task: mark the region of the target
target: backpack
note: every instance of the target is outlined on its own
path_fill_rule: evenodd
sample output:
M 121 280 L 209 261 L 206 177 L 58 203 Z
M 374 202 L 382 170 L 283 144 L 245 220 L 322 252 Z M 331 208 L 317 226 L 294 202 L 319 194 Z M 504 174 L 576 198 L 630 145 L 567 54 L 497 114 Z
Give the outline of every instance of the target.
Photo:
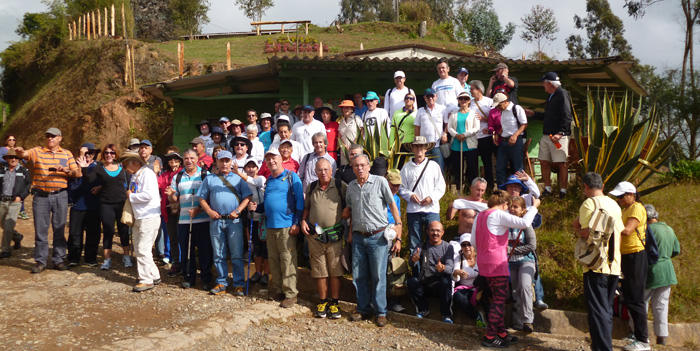
M 180 191 L 179 190 L 179 185 L 183 176 L 184 171 L 185 172 L 184 168 L 179 172 L 177 173 L 176 178 L 176 190 Z M 201 170 L 200 175 L 202 182 L 206 176 L 208 172 L 208 171 L 205 167 L 201 167 Z
M 342 180 L 338 178 L 334 178 L 335 182 L 335 185 L 340 195 L 341 201 L 341 210 L 345 208 L 346 206 L 345 198 L 343 197 L 341 193 L 342 185 Z M 318 185 L 318 180 L 315 181 L 309 184 L 308 190 L 308 194 L 311 194 L 315 189 Z
M 592 197 L 595 207 L 589 223 L 589 236 L 587 240 L 580 238 L 577 242 L 575 249 L 575 255 L 578 263 L 586 267 L 591 270 L 602 270 L 602 274 L 609 274 L 611 269 L 611 265 L 614 259 L 614 252 L 610 252 L 612 247 L 614 250 L 614 230 L 615 218 L 602 208 L 598 199 Z
M 388 295 L 395 297 L 405 296 L 408 292 L 407 284 L 408 276 L 408 265 L 405 259 L 400 257 L 392 257 L 389 261 L 387 267 L 387 291 Z
M 646 236 L 644 240 L 642 240 L 638 230 L 636 229 L 637 234 L 640 241 L 644 244 L 647 256 L 647 260 L 649 265 L 653 265 L 657 263 L 659 258 L 659 254 L 658 245 L 654 236 L 647 223 Z

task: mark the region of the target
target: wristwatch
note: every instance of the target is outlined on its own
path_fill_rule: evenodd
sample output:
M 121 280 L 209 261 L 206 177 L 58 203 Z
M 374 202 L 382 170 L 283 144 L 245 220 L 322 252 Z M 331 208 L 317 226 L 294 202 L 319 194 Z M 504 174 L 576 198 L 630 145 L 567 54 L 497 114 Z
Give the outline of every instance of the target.
M 399 225 L 397 226 L 402 226 L 402 223 L 401 222 L 397 222 L 393 224 L 396 226 Z
M 235 212 L 238 216 L 239 215 L 241 214 L 240 210 L 236 209 Z

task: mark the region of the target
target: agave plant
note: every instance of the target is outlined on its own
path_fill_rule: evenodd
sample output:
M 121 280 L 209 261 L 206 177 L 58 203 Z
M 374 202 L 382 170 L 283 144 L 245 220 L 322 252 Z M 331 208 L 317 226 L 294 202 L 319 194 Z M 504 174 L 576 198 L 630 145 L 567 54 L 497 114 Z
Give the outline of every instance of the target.
M 591 91 L 587 92 L 587 113 L 584 120 L 574 113 L 574 138 L 581 157 L 580 164 L 584 173 L 593 171 L 602 175 L 606 192 L 622 181 L 629 181 L 639 187 L 643 184 L 655 173 L 663 173 L 657 169 L 671 155 L 667 152 L 674 138 L 659 142 L 659 129 L 656 125 L 658 121 L 655 108 L 651 109 L 646 117 L 640 116 L 641 106 L 641 98 L 635 107 L 634 100 L 626 95 L 620 98 L 606 94 L 599 94 L 594 97 Z M 641 196 L 660 189 L 669 184 L 662 184 L 639 191 Z
M 357 137 L 355 143 L 361 145 L 371 161 L 381 156 L 387 159 L 389 169 L 397 169 L 402 162 L 400 162 L 413 154 L 404 151 L 398 138 L 390 138 L 387 129 L 387 123 L 386 121 L 371 128 L 365 121 L 362 132 L 358 126 Z M 348 149 L 341 143 L 339 143 L 341 152 L 347 157 L 348 155 Z M 392 125 L 390 129 L 394 135 L 398 135 L 398 130 L 397 126 Z M 373 129 L 371 133 L 369 131 Z

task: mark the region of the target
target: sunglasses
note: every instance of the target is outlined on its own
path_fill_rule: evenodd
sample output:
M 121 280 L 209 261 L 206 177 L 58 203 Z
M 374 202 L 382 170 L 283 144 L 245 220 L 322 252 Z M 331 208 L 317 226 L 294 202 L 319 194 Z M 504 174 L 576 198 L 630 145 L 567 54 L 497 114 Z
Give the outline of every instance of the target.
M 471 99 L 467 97 L 461 97 L 457 99 L 460 101 L 468 101 Z
M 116 155 L 116 152 L 114 151 L 106 151 L 105 150 L 104 155 Z
M 246 116 L 248 117 L 257 117 L 257 115 L 253 115 L 255 114 L 251 115 Z
M 46 134 L 45 137 L 50 139 L 55 138 L 58 136 L 56 135 Z
M 220 121 L 219 124 L 223 124 L 230 123 L 230 121 Z
M 425 98 L 435 98 L 435 95 L 425 95 Z
M 16 141 L 16 139 L 7 139 L 7 141 Z
M 471 247 L 471 244 L 467 242 L 463 243 L 461 243 L 461 247 Z
M 239 143 L 235 143 L 234 146 L 238 147 L 239 146 L 247 146 L 246 143 L 242 143 L 243 142 Z
M 405 97 L 404 101 L 405 100 L 408 100 L 415 101 L 415 98 L 413 97 Z
M 623 194 L 615 197 L 618 199 L 621 199 L 625 197 L 626 194 Z
M 283 103 L 280 105 L 287 106 L 291 104 L 288 103 Z

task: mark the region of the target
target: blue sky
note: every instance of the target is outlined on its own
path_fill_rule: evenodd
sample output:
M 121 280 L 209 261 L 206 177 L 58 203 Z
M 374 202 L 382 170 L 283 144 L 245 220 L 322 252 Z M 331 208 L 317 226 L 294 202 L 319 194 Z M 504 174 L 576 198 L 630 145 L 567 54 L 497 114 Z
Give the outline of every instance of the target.
M 660 69 L 679 66 L 681 62 L 683 42 L 682 14 L 675 1 L 665 1 L 655 5 L 649 10 L 644 18 L 637 20 L 630 18 L 623 7 L 624 0 L 609 0 L 613 11 L 623 20 L 626 31 L 625 36 L 633 48 L 633 53 L 643 64 L 651 64 Z M 502 23 L 513 22 L 518 26 L 522 16 L 536 4 L 541 4 L 554 10 L 558 20 L 560 29 L 556 40 L 545 50 L 555 58 L 565 60 L 568 56 L 565 44 L 566 37 L 573 33 L 585 34 L 573 28 L 573 14 L 585 15 L 585 0 L 542 0 L 534 1 L 492 0 Z M 335 19 L 339 11 L 339 0 L 276 0 L 277 4 L 266 13 L 263 20 L 292 20 L 307 19 L 320 26 L 327 26 Z M 14 31 L 25 12 L 34 12 L 43 11 L 45 7 L 40 0 L 0 0 L 0 50 L 4 50 L 10 41 L 19 40 Z M 235 5 L 234 0 L 210 0 L 211 6 L 209 15 L 211 22 L 203 28 L 205 32 L 245 31 L 250 29 L 249 21 Z M 523 52 L 527 55 L 534 50 L 533 46 L 521 40 L 519 36 L 521 29 L 517 29 L 516 35 L 508 46 L 501 53 L 510 58 L 520 58 Z

